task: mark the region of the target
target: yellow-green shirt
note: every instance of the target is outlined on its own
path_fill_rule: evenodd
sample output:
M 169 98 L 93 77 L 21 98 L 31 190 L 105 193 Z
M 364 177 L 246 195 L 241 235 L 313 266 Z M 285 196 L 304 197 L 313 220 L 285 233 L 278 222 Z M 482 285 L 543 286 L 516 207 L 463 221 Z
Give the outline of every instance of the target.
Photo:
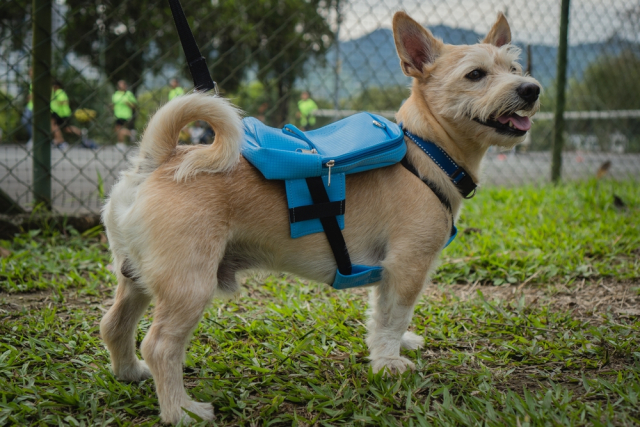
M 32 84 L 30 84 L 29 87 L 29 99 L 27 105 L 26 103 L 26 108 L 30 110 L 33 110 L 33 95 Z
M 301 126 L 305 126 L 309 125 L 313 126 L 316 122 L 316 117 L 312 113 L 319 108 L 317 105 L 310 97 L 305 100 L 298 100 L 298 106 L 300 113 L 300 122 Z
M 71 109 L 69 105 L 69 99 L 66 93 L 63 89 L 58 89 L 53 91 L 52 92 L 52 96 L 50 104 L 50 108 L 52 112 L 56 114 L 62 118 L 71 117 Z
M 137 101 L 134 94 L 130 91 L 116 91 L 112 97 L 112 102 L 114 106 L 114 114 L 117 119 L 130 120 L 133 115 L 133 108 L 129 105 L 137 105 Z
M 184 94 L 184 90 L 183 88 L 178 86 L 179 87 L 174 88 L 169 92 L 168 99 L 169 101 L 178 96 Z

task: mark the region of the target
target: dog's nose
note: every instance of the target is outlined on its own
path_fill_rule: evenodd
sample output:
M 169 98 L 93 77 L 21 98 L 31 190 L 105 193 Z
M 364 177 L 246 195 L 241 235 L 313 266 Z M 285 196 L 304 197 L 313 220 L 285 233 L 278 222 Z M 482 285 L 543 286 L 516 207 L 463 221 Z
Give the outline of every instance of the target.
M 516 91 L 520 97 L 524 100 L 529 103 L 533 103 L 538 99 L 540 92 L 540 88 L 537 84 L 531 83 L 524 83 L 517 88 Z

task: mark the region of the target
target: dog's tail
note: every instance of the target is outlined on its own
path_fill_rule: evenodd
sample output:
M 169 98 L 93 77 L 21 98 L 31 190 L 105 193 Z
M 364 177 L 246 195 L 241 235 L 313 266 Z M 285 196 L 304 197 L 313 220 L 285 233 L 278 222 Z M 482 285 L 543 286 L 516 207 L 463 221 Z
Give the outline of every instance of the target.
M 240 110 L 233 106 L 228 100 L 215 96 L 198 93 L 194 93 L 176 97 L 158 110 L 149 122 L 140 144 L 140 156 L 148 162 L 152 163 L 154 168 L 159 166 L 171 157 L 178 143 L 179 134 L 182 128 L 189 123 L 198 120 L 204 120 L 211 125 L 215 133 L 214 142 L 208 146 L 199 146 L 188 152 L 176 170 L 175 176 L 176 180 L 181 181 L 188 179 L 197 173 L 205 171 L 211 173 L 228 171 L 238 162 L 241 148 L 243 133 Z

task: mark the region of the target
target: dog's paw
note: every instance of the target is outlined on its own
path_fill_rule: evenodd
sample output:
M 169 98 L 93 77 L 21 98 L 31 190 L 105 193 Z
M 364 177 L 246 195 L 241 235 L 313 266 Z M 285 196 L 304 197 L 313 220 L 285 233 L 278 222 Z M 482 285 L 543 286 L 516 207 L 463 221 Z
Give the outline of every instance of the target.
M 181 422 L 183 426 L 198 421 L 188 414 L 194 414 L 204 421 L 209 421 L 215 419 L 213 406 L 209 403 L 203 402 L 197 402 L 189 400 L 175 410 L 171 411 L 163 411 L 161 414 L 161 418 L 164 423 L 175 425 Z
M 146 379 L 152 378 L 152 374 L 145 361 L 138 360 L 136 364 L 125 366 L 121 366 L 115 374 L 118 380 L 125 382 L 137 382 L 142 381 Z
M 414 350 L 419 349 L 424 347 L 424 338 L 412 332 L 408 331 L 403 334 L 401 341 L 401 348 L 408 350 Z
M 400 374 L 407 370 L 407 368 L 414 370 L 416 365 L 408 359 L 404 357 L 399 356 L 397 357 L 383 357 L 372 360 L 371 363 L 373 372 L 376 373 L 381 370 L 385 369 L 385 374 L 389 375 L 393 375 Z

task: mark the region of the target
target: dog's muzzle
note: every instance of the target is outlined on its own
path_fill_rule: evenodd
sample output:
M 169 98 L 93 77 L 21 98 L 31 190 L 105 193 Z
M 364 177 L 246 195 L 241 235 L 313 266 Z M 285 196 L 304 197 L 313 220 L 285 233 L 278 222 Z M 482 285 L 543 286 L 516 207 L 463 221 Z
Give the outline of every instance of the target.
M 521 116 L 514 112 L 515 113 L 505 114 L 493 119 L 489 119 L 484 121 L 474 118 L 475 121 L 483 125 L 490 127 L 495 128 L 498 133 L 509 136 L 518 137 L 523 136 L 531 129 L 531 121 L 529 117 L 525 116 Z
M 540 88 L 537 84 L 531 83 L 524 83 L 517 88 L 516 92 L 520 100 L 518 107 L 511 112 L 499 115 L 495 114 L 485 121 L 475 118 L 474 121 L 486 126 L 494 128 L 500 134 L 515 137 L 520 137 L 525 135 L 531 128 L 531 122 L 530 117 L 523 115 L 519 115 L 518 112 L 522 112 L 529 111 L 533 109 L 539 97 L 540 92 Z

